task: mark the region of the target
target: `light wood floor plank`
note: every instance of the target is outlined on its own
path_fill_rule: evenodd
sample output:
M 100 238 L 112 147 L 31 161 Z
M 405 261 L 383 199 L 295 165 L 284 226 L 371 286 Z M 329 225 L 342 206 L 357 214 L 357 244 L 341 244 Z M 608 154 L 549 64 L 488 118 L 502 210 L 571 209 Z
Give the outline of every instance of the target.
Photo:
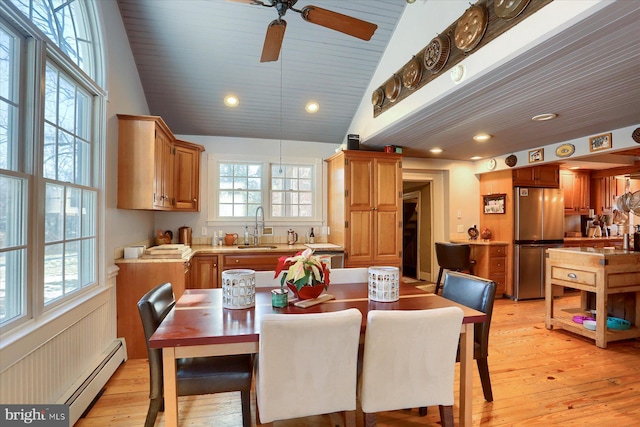
M 598 349 L 593 341 L 562 331 L 548 331 L 544 326 L 544 300 L 514 302 L 506 299 L 496 301 L 491 331 L 489 365 L 495 402 L 485 402 L 477 370 L 474 368 L 473 407 L 473 426 L 597 426 L 608 425 L 617 427 L 636 426 L 640 416 L 640 341 L 632 340 L 610 343 L 607 349 Z M 143 425 L 148 405 L 148 368 L 146 359 L 131 359 L 121 366 L 106 386 L 104 393 L 87 415 L 77 423 L 78 427 L 110 426 L 135 427 Z M 239 392 L 214 395 L 179 398 L 179 412 L 182 426 L 240 427 L 241 421 Z M 380 427 L 397 427 L 439 426 L 438 408 L 429 408 L 427 417 L 420 417 L 415 409 L 382 413 L 377 416 Z M 328 415 L 274 423 L 276 427 L 319 427 L 332 425 Z M 576 305 L 577 295 L 557 299 L 557 307 L 571 307 Z M 155 426 L 164 426 L 164 414 L 160 413 Z M 361 411 L 358 411 L 357 426 L 362 427 Z M 454 407 L 455 423 L 458 424 L 457 407 Z M 255 396 L 252 396 L 253 411 L 255 415 Z

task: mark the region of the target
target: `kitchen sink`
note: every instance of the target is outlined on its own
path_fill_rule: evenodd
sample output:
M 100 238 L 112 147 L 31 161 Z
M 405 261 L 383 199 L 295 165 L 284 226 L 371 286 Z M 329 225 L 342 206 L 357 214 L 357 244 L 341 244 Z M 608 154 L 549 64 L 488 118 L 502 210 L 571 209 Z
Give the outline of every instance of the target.
M 278 246 L 264 245 L 238 245 L 238 249 L 276 249 L 277 247 Z

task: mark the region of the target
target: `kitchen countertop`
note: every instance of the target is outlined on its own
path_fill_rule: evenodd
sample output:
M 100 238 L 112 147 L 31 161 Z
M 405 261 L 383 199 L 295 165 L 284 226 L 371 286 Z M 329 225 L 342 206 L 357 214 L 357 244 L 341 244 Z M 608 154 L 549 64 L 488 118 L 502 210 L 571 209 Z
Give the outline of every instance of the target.
M 548 251 L 561 252 L 567 252 L 585 254 L 596 256 L 596 255 L 609 257 L 610 256 L 623 256 L 634 255 L 636 256 L 640 254 L 637 252 L 627 250 L 606 248 L 579 247 L 570 247 L 568 248 L 553 248 L 547 249 Z
M 617 240 L 622 241 L 623 237 L 624 236 L 612 236 L 610 237 L 567 237 L 563 238 L 564 242 L 581 242 L 596 241 L 600 241 Z
M 505 245 L 509 243 L 505 241 L 489 240 L 484 240 L 480 239 L 476 240 L 472 240 L 466 239 L 468 240 L 460 239 L 451 239 L 450 242 L 453 243 L 465 244 L 476 245 Z
M 275 248 L 267 247 L 261 248 L 259 247 L 247 249 L 240 249 L 237 245 L 231 246 L 192 245 L 191 250 L 182 258 L 146 258 L 142 257 L 138 258 L 119 258 L 114 261 L 115 264 L 136 263 L 147 262 L 151 263 L 184 262 L 189 261 L 194 255 L 201 254 L 251 254 L 275 252 L 283 252 L 302 251 L 308 248 L 305 244 L 299 243 L 293 245 L 281 244 L 263 243 L 262 246 L 275 246 Z M 338 252 L 344 249 L 339 246 L 329 250 Z M 324 251 L 328 249 L 315 249 Z

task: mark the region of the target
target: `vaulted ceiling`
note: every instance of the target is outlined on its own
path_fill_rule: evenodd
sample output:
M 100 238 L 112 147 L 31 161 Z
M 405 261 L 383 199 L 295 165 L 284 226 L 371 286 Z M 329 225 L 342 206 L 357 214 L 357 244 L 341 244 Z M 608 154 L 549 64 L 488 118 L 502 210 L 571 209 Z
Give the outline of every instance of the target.
M 377 24 L 378 28 L 370 41 L 364 41 L 305 21 L 292 10 L 286 14 L 287 27 L 279 62 L 260 63 L 260 56 L 268 23 L 277 18 L 276 9 L 224 0 L 192 1 L 117 0 L 118 2 L 151 113 L 162 116 L 176 134 L 205 135 L 343 143 L 355 112 L 363 99 L 372 97 L 366 91 L 387 45 L 405 9 L 413 7 L 400 0 L 313 0 L 312 4 Z M 478 155 L 491 157 L 640 124 L 640 38 L 637 25 L 640 20 L 640 1 L 615 1 L 583 20 L 510 60 L 498 69 L 464 86 L 427 108 L 420 109 L 398 120 L 365 142 L 375 149 L 397 140 L 411 156 L 430 157 L 428 149 L 433 146 L 446 147 L 446 159 L 469 160 L 468 137 L 481 128 L 495 136 Z M 533 114 L 550 111 L 560 114 L 557 119 L 542 127 L 530 120 Z M 223 98 L 229 94 L 238 95 L 241 105 L 231 109 L 224 105 Z M 320 111 L 312 116 L 303 110 L 309 99 L 320 103 Z M 301 0 L 296 8 L 308 5 L 311 1 Z

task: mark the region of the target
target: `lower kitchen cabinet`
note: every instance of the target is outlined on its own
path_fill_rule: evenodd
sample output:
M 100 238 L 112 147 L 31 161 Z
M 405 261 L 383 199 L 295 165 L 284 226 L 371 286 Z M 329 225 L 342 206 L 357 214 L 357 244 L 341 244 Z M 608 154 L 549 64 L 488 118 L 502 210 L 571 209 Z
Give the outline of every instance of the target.
M 218 264 L 219 260 L 218 255 L 203 254 L 201 255 L 197 254 L 191 258 L 191 280 L 188 287 L 192 289 L 200 289 L 215 288 L 219 287 L 219 282 L 218 278 L 219 272 Z
M 147 358 L 146 342 L 137 306 L 138 302 L 143 295 L 158 285 L 168 282 L 172 284 L 174 295 L 177 300 L 184 293 L 189 273 L 189 262 L 168 262 L 164 260 L 160 262 L 142 262 L 122 263 L 118 264 L 119 270 L 116 280 L 117 308 L 117 336 L 125 338 L 128 356 L 130 359 Z
M 291 251 L 289 252 L 271 252 L 258 254 L 254 253 L 232 254 L 222 254 L 222 271 L 232 269 L 251 269 L 257 271 L 268 271 L 275 270 L 279 259 L 281 256 L 291 257 L 296 255 L 297 251 Z
M 506 293 L 507 273 L 507 243 L 475 244 L 471 243 L 471 258 L 477 262 L 474 268 L 474 275 L 496 282 L 496 298 L 501 298 Z

